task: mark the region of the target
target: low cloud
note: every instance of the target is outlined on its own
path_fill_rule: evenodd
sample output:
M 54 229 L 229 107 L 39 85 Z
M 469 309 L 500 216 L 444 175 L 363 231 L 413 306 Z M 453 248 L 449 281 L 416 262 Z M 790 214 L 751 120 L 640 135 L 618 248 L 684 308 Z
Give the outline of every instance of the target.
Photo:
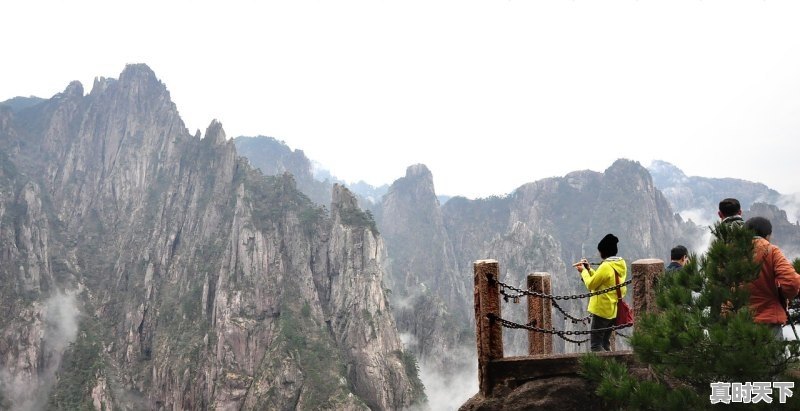
M 15 373 L 8 369 L 0 369 L 0 386 L 6 399 L 10 404 L 12 409 L 22 411 L 37 411 L 45 409 L 48 396 L 56 380 L 55 375 L 60 366 L 64 351 L 75 341 L 78 329 L 79 311 L 74 292 L 61 293 L 57 292 L 45 301 L 40 311 L 41 325 L 43 329 L 40 345 L 43 367 L 32 372 L 27 370 Z
M 455 411 L 478 392 L 478 379 L 477 360 L 474 350 L 463 347 L 451 352 L 453 358 L 449 362 L 449 368 L 445 370 L 439 369 L 433 364 L 419 363 L 420 378 L 423 383 L 428 400 L 428 408 L 413 408 L 407 411 L 420 411 L 424 410 L 439 411 Z
M 691 221 L 703 229 L 703 235 L 692 247 L 689 251 L 700 255 L 705 253 L 709 247 L 713 238 L 710 228 L 712 226 L 718 221 L 718 217 L 715 213 L 711 213 L 706 209 L 689 209 L 678 212 L 683 220 Z
M 786 211 L 788 219 L 790 223 L 797 224 L 800 220 L 800 193 L 793 193 L 795 194 L 783 195 L 778 199 L 776 206 L 782 210 Z

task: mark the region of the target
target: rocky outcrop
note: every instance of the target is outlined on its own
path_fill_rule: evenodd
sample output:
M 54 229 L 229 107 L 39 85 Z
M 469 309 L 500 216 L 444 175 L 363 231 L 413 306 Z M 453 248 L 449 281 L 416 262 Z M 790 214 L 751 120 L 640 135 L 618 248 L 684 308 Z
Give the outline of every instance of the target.
M 488 398 L 477 395 L 471 398 L 459 408 L 459 411 L 497 411 L 501 410 L 516 411 L 521 411 L 538 409 L 560 411 L 570 411 L 578 409 L 590 411 L 604 409 L 598 397 L 593 394 L 593 387 L 590 382 L 576 375 L 562 376 L 531 381 L 516 388 Z
M 345 189 L 336 188 L 330 214 L 299 192 L 291 175 L 265 177 L 240 158 L 218 121 L 213 121 L 202 137 L 189 135 L 167 90 L 146 65 L 130 65 L 117 80 L 98 78 L 88 96 L 76 82 L 48 101 L 4 114 L 0 137 L 3 146 L 0 209 L 0 242 L 4 308 L 13 315 L 1 320 L 0 353 L 4 399 L 19 406 L 34 389 L 50 408 L 161 409 L 400 409 L 425 398 L 420 385 L 415 383 L 416 371 L 400 344 L 382 284 L 384 247 L 370 216 L 359 209 Z M 60 338 L 72 344 L 49 349 L 54 340 L 47 331 L 53 317 L 43 303 L 58 290 L 68 290 L 75 296 L 71 318 L 80 326 L 75 335 Z M 25 381 L 28 391 L 14 389 L 13 381 Z M 45 369 L 57 370 L 58 378 L 48 378 Z
M 286 173 L 292 174 L 300 191 L 309 196 L 311 200 L 318 204 L 328 204 L 331 199 L 331 182 L 317 181 L 314 177 L 311 161 L 307 158 L 302 150 L 292 150 L 283 142 L 271 137 L 260 136 L 254 137 L 239 136 L 233 140 L 239 155 L 246 157 L 252 166 L 261 170 L 264 175 L 280 175 Z

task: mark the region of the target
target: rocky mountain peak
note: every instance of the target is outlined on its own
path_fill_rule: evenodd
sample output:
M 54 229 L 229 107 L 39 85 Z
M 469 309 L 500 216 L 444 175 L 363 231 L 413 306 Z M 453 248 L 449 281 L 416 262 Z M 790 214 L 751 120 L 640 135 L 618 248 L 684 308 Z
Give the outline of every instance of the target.
M 223 144 L 227 141 L 226 135 L 222 126 L 221 122 L 215 119 L 210 123 L 207 129 L 203 141 L 211 142 L 216 145 Z
M 128 64 L 120 75 L 118 81 L 104 79 L 96 80 L 95 84 L 100 86 L 99 92 L 111 91 L 113 88 L 120 94 L 115 94 L 116 98 L 130 102 L 136 102 L 141 110 L 158 111 L 160 105 L 165 103 L 172 106 L 173 110 L 177 111 L 171 101 L 169 93 L 165 85 L 157 78 L 155 73 L 145 64 Z
M 119 79 L 123 83 L 155 83 L 163 85 L 157 78 L 154 72 L 145 64 L 138 63 L 140 64 L 128 64 L 122 72 Z
M 646 168 L 642 166 L 639 162 L 625 159 L 617 159 L 604 173 L 604 183 L 615 185 L 626 185 L 631 187 L 635 187 L 636 191 L 653 194 L 656 190 L 651 176 Z
M 670 186 L 685 183 L 687 180 L 687 176 L 682 170 L 670 163 L 660 160 L 654 160 L 648 169 L 656 185 L 660 187 Z
M 118 81 L 113 78 L 108 78 L 100 76 L 95 77 L 91 92 L 90 94 L 95 95 L 99 95 L 105 92 L 110 87 Z
M 637 161 L 622 158 L 616 160 L 613 164 L 606 169 L 605 174 L 609 175 L 623 175 L 631 173 L 632 174 L 637 174 L 641 175 L 645 174 L 649 175 L 646 168 L 645 168 Z
M 62 93 L 59 93 L 56 97 L 60 96 L 68 98 L 78 98 L 83 97 L 84 91 L 83 85 L 78 81 L 73 81 L 69 83 L 69 84 Z
M 406 171 L 406 178 L 421 178 L 428 179 L 432 181 L 432 174 L 425 164 L 415 164 L 408 167 Z
M 359 209 L 357 200 L 354 194 L 346 187 L 337 183 L 333 185 L 331 208 L 334 213 L 339 213 Z
M 401 202 L 407 204 L 415 204 L 420 205 L 425 204 L 423 208 L 427 208 L 434 203 L 438 208 L 439 204 L 435 192 L 432 174 L 428 168 L 423 164 L 415 164 L 407 168 L 406 176 L 395 181 L 390 187 L 384 199 L 384 203 Z

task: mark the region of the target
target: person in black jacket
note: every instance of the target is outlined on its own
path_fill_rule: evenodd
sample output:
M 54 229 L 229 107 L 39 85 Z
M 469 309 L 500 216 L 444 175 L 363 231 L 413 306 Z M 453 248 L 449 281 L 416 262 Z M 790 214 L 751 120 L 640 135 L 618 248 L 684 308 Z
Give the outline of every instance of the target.
M 671 261 L 669 265 L 665 269 L 666 273 L 670 273 L 681 269 L 688 261 L 688 251 L 686 247 L 682 245 L 677 245 L 671 249 Z
M 727 198 L 720 201 L 718 215 L 722 221 L 722 223 L 730 225 L 734 227 L 742 227 L 744 224 L 740 202 L 734 198 Z

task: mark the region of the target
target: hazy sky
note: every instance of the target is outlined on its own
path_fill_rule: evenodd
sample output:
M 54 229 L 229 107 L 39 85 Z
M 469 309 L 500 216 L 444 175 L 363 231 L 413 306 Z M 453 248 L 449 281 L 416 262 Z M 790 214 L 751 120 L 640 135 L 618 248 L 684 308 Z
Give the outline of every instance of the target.
M 19 95 L 50 97 L 75 79 L 82 82 L 88 94 L 95 76 L 118 77 L 126 63 L 147 63 L 167 86 L 190 132 L 204 130 L 213 118 L 221 121 L 229 137 L 268 134 L 298 148 L 345 180 L 384 184 L 404 175 L 407 165 L 424 162 L 432 171 L 438 194 L 477 196 L 507 193 L 524 183 L 581 169 L 603 170 L 620 156 L 648 165 L 653 158 L 667 160 L 692 175 L 741 178 L 763 182 L 784 193 L 800 191 L 800 1 L 468 1 L 136 1 L 23 1 L 3 2 L 0 6 L 0 101 Z

